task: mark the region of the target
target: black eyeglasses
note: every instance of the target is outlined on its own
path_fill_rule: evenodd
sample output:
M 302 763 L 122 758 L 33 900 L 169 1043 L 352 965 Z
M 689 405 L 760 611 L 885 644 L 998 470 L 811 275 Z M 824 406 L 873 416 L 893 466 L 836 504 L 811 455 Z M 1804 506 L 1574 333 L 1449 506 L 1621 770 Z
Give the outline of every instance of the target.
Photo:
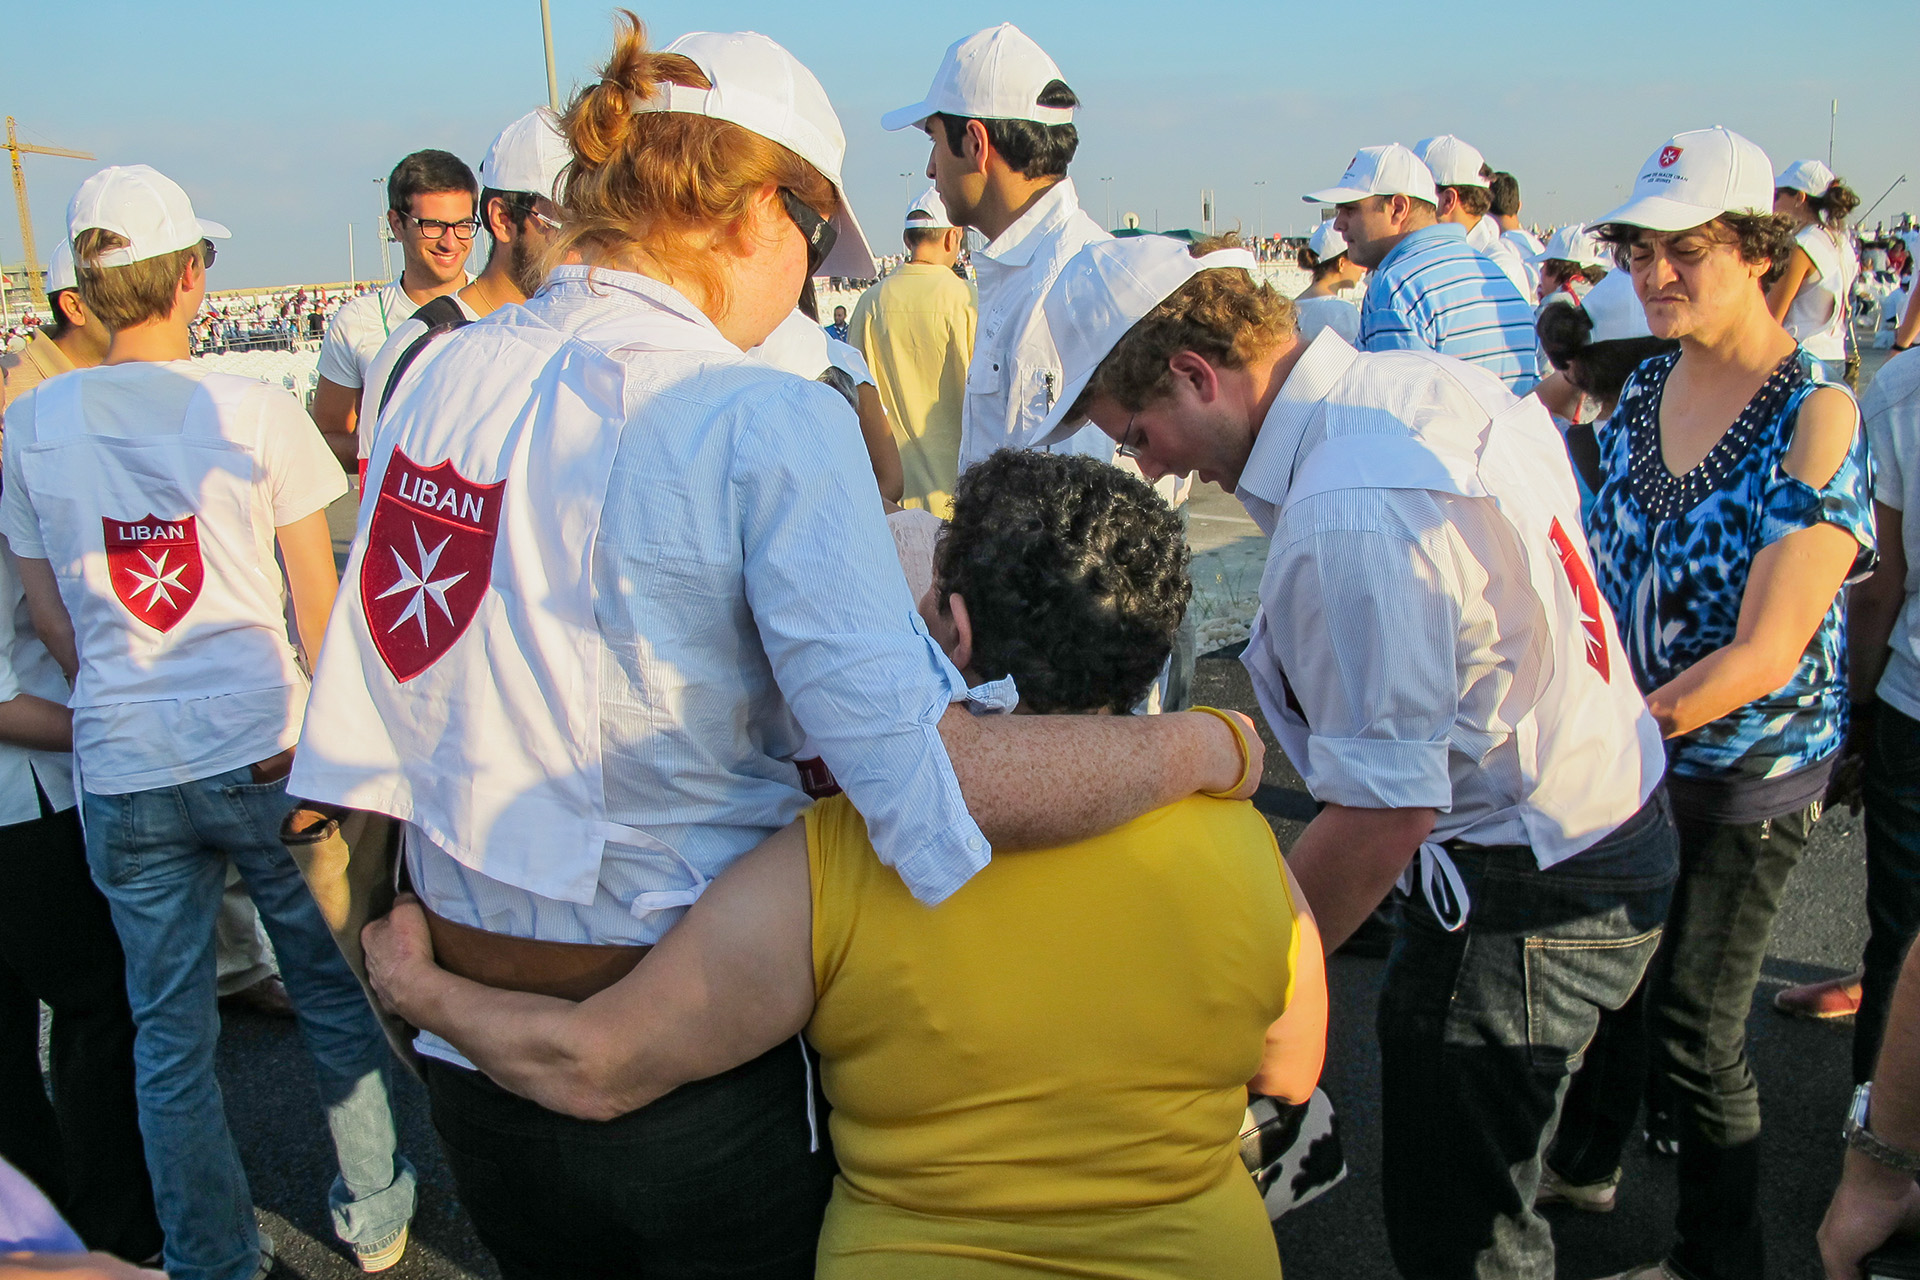
M 437 241 L 450 231 L 457 240 L 472 241 L 479 225 L 477 218 L 454 222 L 421 218 L 395 210 L 402 219 L 414 224 L 424 239 Z
M 1132 460 L 1138 460 L 1140 455 L 1135 447 L 1131 445 L 1134 423 L 1138 411 L 1130 416 L 1117 450 L 1119 456 Z
M 217 251 L 215 244 L 209 239 L 203 239 L 200 244 L 203 255 L 203 269 L 210 270 L 216 259 Z
M 818 274 L 821 265 L 830 253 L 838 234 L 834 226 L 788 189 L 782 188 L 780 194 L 786 209 L 808 245 L 808 278 Z

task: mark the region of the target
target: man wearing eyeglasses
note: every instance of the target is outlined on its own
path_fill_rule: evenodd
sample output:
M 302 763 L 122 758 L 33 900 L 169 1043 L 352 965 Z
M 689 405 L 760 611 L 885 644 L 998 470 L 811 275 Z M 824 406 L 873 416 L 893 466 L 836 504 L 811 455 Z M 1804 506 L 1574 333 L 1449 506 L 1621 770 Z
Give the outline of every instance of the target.
M 366 369 L 360 394 L 354 440 L 362 475 L 372 451 L 375 424 L 395 376 L 409 361 L 407 354 L 433 328 L 480 319 L 509 304 L 520 303 L 540 289 L 550 266 L 547 253 L 563 227 L 563 214 L 555 199 L 562 170 L 570 158 L 551 111 L 540 107 L 511 123 L 491 144 L 480 166 L 480 211 L 491 245 L 485 268 L 469 284 L 420 309 L 393 330 Z
M 413 153 L 397 164 L 387 179 L 389 229 L 402 248 L 404 267 L 399 279 L 345 304 L 330 322 L 320 353 L 313 416 L 343 467 L 354 470 L 360 453 L 356 437 L 362 388 L 375 357 L 392 334 L 424 304 L 458 289 L 468 280 L 464 268 L 479 224 L 476 215 L 478 187 L 472 170 L 458 157 L 444 150 L 428 149 Z

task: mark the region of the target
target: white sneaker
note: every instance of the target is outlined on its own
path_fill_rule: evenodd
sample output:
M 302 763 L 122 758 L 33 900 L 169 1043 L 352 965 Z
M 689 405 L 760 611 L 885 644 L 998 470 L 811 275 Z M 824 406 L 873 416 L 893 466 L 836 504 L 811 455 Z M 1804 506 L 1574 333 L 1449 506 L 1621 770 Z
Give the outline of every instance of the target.
M 1606 1180 L 1588 1184 L 1571 1183 L 1543 1163 L 1541 1180 L 1534 1202 L 1536 1207 L 1563 1204 L 1584 1212 L 1597 1213 L 1611 1212 L 1616 1208 L 1618 1187 L 1623 1173 L 1618 1167 Z M 1631 1273 L 1637 1278 L 1639 1273 Z

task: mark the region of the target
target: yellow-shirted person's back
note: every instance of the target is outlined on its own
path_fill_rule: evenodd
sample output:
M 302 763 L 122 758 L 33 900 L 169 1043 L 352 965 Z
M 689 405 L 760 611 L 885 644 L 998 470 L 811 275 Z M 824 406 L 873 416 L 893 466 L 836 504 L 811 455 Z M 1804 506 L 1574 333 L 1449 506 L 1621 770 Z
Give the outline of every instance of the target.
M 962 1280 L 1041 1274 L 1140 1280 L 1240 1280 L 1280 1274 L 1271 1226 L 1236 1148 L 1248 1081 L 1260 1066 L 1266 1029 L 1286 1008 L 1294 970 L 1294 909 L 1273 835 L 1251 804 L 1195 797 L 1149 814 L 1105 836 L 1050 851 L 1001 855 L 938 909 L 921 906 L 873 853 L 859 814 L 840 796 L 808 814 L 817 1006 L 808 1035 L 819 1051 L 840 1170 L 819 1253 L 820 1277 L 938 1277 Z

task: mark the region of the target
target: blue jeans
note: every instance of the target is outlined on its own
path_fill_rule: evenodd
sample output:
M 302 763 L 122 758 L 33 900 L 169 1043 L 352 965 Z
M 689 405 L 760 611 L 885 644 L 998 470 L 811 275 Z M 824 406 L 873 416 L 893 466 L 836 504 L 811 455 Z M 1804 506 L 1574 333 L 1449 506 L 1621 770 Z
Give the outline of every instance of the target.
M 172 1280 L 248 1280 L 259 1266 L 261 1246 L 247 1180 L 228 1128 L 213 1065 L 218 1033 L 214 928 L 229 858 L 238 867 L 270 936 L 312 1060 L 340 1171 L 328 1193 L 335 1231 L 348 1243 L 377 1248 L 410 1222 L 415 1202 L 415 1171 L 398 1155 L 386 1083 L 387 1044 L 278 834 L 290 805 L 283 780 L 256 784 L 248 767 L 213 777 L 124 795 L 84 795 L 84 819 L 88 858 L 94 879 L 107 899 L 126 954 L 128 995 L 137 1030 L 134 1051 L 140 1122 L 160 1220 L 166 1234 L 164 1265 Z
M 1606 1011 L 1619 1009 L 1633 994 L 1657 948 L 1677 871 L 1676 836 L 1663 789 L 1632 818 L 1596 846 L 1543 872 L 1527 847 L 1448 846 L 1472 902 L 1465 926 L 1448 933 L 1418 893 L 1403 900 L 1400 929 L 1390 954 L 1377 1017 L 1382 1067 L 1383 1197 L 1388 1238 L 1397 1268 L 1409 1280 L 1551 1280 L 1556 1271 L 1548 1223 L 1533 1208 L 1543 1153 L 1567 1087 Z

